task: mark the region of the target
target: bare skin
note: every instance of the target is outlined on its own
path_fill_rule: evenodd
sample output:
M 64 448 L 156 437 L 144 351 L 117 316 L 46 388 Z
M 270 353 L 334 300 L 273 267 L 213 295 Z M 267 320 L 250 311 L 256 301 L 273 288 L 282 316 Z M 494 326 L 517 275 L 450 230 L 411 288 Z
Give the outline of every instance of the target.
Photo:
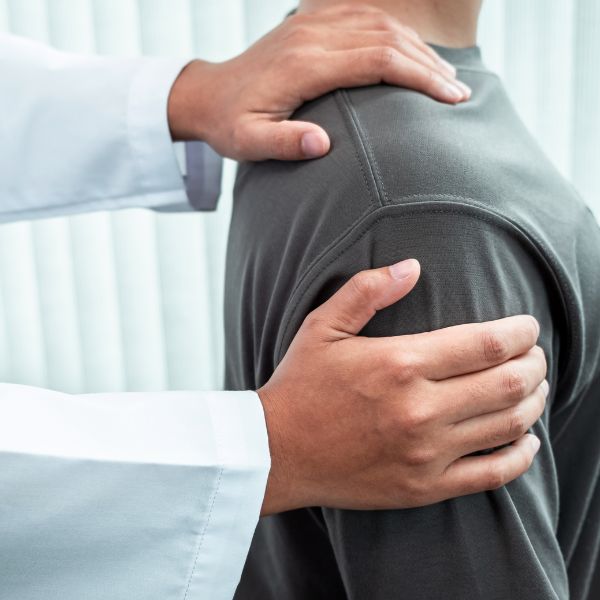
M 450 498 L 500 487 L 529 469 L 540 444 L 538 438 L 526 433 L 544 411 L 548 391 L 544 353 L 536 344 L 540 328 L 530 316 L 513 317 L 490 323 L 466 325 L 418 335 L 374 339 L 355 337 L 376 312 L 400 299 L 412 290 L 420 274 L 418 262 L 411 259 L 395 269 L 383 268 L 358 274 L 328 301 L 309 315 L 270 381 L 259 392 L 265 410 L 273 464 L 261 513 L 265 515 L 313 505 L 352 509 L 383 509 L 421 506 Z M 510 446 L 487 456 L 465 456 L 470 453 L 515 442 Z
M 355 4 L 350 6 L 335 6 L 325 10 L 290 17 L 241 55 L 223 63 L 193 61 L 182 72 L 172 88 L 168 109 L 169 122 L 174 139 L 203 139 L 222 155 L 239 160 L 262 160 L 270 158 L 293 160 L 320 157 L 329 151 L 330 141 L 326 132 L 315 124 L 288 120 L 294 111 L 305 102 L 338 88 L 361 86 L 383 82 L 413 88 L 444 102 L 457 103 L 468 100 L 470 89 L 455 79 L 455 70 L 441 59 L 411 30 L 379 9 Z
M 482 0 L 368 0 L 368 5 L 374 8 L 379 8 L 413 29 L 427 42 L 450 47 L 468 47 L 476 44 L 477 36 L 478 19 L 482 4 Z M 361 0 L 300 0 L 300 12 L 310 12 L 342 5 L 362 4 Z

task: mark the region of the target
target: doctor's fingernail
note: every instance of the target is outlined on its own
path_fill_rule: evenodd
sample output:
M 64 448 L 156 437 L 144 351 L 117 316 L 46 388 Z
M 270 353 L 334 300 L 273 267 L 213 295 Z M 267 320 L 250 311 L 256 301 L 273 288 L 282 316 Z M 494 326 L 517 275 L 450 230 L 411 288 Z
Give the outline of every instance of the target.
M 317 158 L 323 156 L 326 151 L 325 145 L 322 138 L 319 134 L 312 132 L 306 132 L 301 139 L 301 147 L 303 155 L 307 158 Z
M 536 453 L 539 451 L 541 444 L 541 440 L 536 436 L 531 434 L 529 440 L 529 442 L 534 453 Z
M 389 267 L 390 272 L 394 280 L 399 280 L 405 279 L 408 277 L 414 272 L 418 262 L 413 259 L 410 259 L 397 263 Z
M 472 92 L 471 88 L 461 81 L 457 79 L 456 83 L 461 90 L 462 90 L 468 100 L 472 96 Z
M 458 85 L 447 82 L 443 82 L 440 86 L 440 90 L 442 94 L 447 100 L 455 102 L 461 101 L 464 96 L 464 93 Z

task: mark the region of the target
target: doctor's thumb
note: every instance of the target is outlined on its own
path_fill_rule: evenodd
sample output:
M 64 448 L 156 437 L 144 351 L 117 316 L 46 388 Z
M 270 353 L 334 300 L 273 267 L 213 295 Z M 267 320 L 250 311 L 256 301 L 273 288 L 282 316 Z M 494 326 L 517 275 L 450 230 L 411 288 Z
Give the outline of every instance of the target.
M 288 161 L 313 159 L 323 156 L 329 152 L 331 144 L 327 133 L 317 125 L 310 123 L 295 121 L 274 121 L 262 119 L 258 119 L 245 126 L 238 153 L 243 159 L 256 161 L 272 159 Z
M 327 301 L 309 315 L 314 321 L 326 327 L 323 333 L 331 339 L 342 339 L 359 333 L 378 311 L 393 304 L 408 294 L 414 287 L 420 276 L 420 263 L 414 259 L 408 259 L 391 266 L 359 272 L 355 275 Z

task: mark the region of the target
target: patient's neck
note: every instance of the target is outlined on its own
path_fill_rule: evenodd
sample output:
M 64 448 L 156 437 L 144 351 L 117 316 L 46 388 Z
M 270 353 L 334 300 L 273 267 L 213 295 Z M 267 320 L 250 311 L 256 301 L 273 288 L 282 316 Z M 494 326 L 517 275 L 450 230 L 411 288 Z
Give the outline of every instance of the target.
M 468 47 L 476 44 L 477 34 L 477 23 L 481 6 L 482 0 L 368 0 L 368 4 L 381 8 L 418 32 L 425 41 L 443 46 L 454 47 Z M 365 0 L 300 0 L 300 11 L 308 11 L 335 5 L 336 4 L 365 3 Z

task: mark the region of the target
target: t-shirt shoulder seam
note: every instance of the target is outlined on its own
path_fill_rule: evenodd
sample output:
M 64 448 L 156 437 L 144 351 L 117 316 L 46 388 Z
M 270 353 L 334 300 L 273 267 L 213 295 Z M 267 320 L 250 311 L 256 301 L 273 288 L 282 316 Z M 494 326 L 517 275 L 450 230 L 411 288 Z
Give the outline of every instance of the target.
M 477 200 L 462 196 L 455 196 L 448 194 L 418 194 L 395 199 L 393 203 L 372 211 L 355 221 L 353 225 L 339 236 L 318 256 L 307 267 L 301 275 L 290 296 L 290 303 L 284 314 L 282 332 L 276 344 L 275 357 L 278 363 L 281 359 L 285 340 L 297 309 L 304 294 L 324 271 L 341 257 L 382 220 L 399 217 L 404 210 L 417 210 L 428 211 L 432 214 L 452 214 L 468 216 L 500 227 L 505 230 L 510 230 L 529 243 L 548 268 L 554 278 L 564 306 L 565 316 L 569 314 L 568 306 L 572 298 L 564 297 L 565 292 L 569 295 L 559 275 L 547 258 L 547 251 L 537 238 L 533 237 L 521 225 L 483 205 Z M 570 331 L 568 336 L 569 340 L 574 332 Z M 424 201 L 430 199 L 431 203 Z M 430 206 L 435 202 L 436 206 Z
M 351 140 L 355 150 L 355 154 L 368 190 L 370 194 L 370 198 L 371 208 L 379 208 L 387 203 L 387 193 L 384 186 L 379 167 L 375 159 L 368 137 L 365 132 L 353 103 L 347 90 L 340 90 L 334 94 L 339 109 L 347 122 Z M 371 185 L 367 182 L 370 178 Z

